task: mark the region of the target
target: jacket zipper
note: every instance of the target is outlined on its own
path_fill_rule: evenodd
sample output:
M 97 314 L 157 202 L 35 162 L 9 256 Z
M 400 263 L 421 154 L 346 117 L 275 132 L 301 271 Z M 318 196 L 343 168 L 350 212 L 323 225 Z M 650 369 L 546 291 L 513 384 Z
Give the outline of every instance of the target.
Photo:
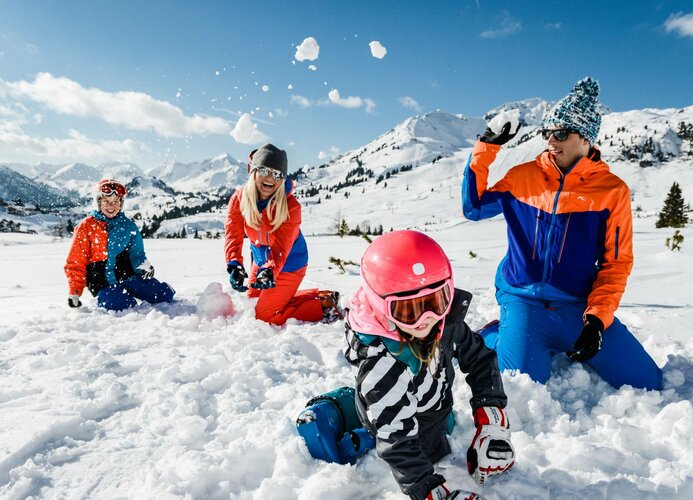
M 535 225 L 534 238 L 533 244 L 532 257 L 531 259 L 534 260 L 536 255 L 536 249 L 538 236 L 539 224 L 540 214 L 540 210 L 541 209 L 537 208 L 536 221 Z
M 570 221 L 572 215 L 572 211 L 569 215 L 564 232 L 559 253 L 559 258 L 558 256 L 557 264 L 561 262 L 562 255 L 564 248 Z
M 620 226 L 617 226 L 615 232 L 615 245 L 614 260 L 618 260 L 619 240 Z
M 551 236 L 553 232 L 555 225 L 555 221 L 558 204 L 558 200 L 564 185 L 565 175 L 562 175 L 559 182 L 559 186 L 555 196 L 553 209 L 552 210 L 550 226 L 547 235 L 547 242 L 546 249 L 544 257 L 544 261 L 542 277 L 542 283 L 546 283 L 546 278 L 548 274 L 549 259 L 551 247 Z
M 266 242 L 265 259 L 266 261 L 269 260 L 270 254 L 270 247 L 269 234 L 269 230 L 266 230 Z

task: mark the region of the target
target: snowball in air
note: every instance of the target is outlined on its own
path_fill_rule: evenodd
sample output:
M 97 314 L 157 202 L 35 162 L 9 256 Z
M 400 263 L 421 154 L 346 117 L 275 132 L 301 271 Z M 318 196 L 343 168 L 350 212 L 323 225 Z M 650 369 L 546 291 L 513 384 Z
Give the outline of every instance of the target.
M 387 53 L 387 49 L 378 41 L 371 41 L 369 44 L 371 51 L 372 56 L 379 59 L 383 59 Z
M 320 48 L 315 38 L 313 37 L 308 37 L 296 48 L 295 59 L 301 62 L 305 60 L 313 61 L 317 59 L 319 55 Z

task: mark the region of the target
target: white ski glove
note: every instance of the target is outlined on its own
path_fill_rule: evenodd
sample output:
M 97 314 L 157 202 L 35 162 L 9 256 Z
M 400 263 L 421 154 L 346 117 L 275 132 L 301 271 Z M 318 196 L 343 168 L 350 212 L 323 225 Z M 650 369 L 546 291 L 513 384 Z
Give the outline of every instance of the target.
M 426 500 L 485 500 L 484 498 L 472 492 L 458 489 L 451 491 L 448 490 L 445 484 L 441 484 L 429 492 L 425 499 Z
M 478 484 L 483 485 L 489 477 L 500 474 L 510 469 L 514 464 L 515 453 L 510 438 L 509 421 L 503 409 L 496 407 L 480 407 L 474 413 L 474 422 L 477 430 L 473 440 L 467 452 L 467 460 L 468 470 Z
M 149 279 L 154 277 L 154 267 L 150 264 L 148 260 L 144 260 L 138 267 L 139 271 L 140 270 L 144 272 L 140 275 L 145 279 Z

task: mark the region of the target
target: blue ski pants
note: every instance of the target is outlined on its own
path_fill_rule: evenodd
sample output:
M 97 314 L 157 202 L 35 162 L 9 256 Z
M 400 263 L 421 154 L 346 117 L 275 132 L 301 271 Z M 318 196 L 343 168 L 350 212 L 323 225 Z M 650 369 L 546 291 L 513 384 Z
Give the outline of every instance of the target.
M 479 332 L 484 339 L 487 346 L 496 350 L 500 369 L 518 370 L 529 375 L 534 380 L 544 384 L 549 378 L 553 356 L 571 350 L 583 327 L 582 316 L 586 307 L 584 303 L 565 303 L 547 308 L 545 302 L 499 293 L 500 321 Z M 628 384 L 636 388 L 659 390 L 662 384 L 662 372 L 640 343 L 618 319 L 614 318 L 612 325 L 604 332 L 601 350 L 591 359 L 586 362 L 607 382 L 615 388 Z
M 97 295 L 98 306 L 111 310 L 120 311 L 137 305 L 136 299 L 144 300 L 150 303 L 172 302 L 175 292 L 167 283 L 161 282 L 154 278 L 147 279 L 137 276 L 110 286 L 99 291 Z

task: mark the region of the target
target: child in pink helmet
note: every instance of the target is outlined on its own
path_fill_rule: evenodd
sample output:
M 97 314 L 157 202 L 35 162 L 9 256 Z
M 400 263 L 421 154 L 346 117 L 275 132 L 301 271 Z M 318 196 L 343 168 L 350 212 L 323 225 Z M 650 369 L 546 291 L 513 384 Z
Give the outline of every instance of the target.
M 452 387 L 455 374 L 453 360 L 457 359 L 473 394 L 470 401 L 477 430 L 467 454 L 468 471 L 482 486 L 489 477 L 507 471 L 514 463 L 514 451 L 510 440 L 509 423 L 504 408 L 507 402 L 495 354 L 464 321 L 471 297 L 469 292 L 454 288 L 451 264 L 440 246 L 431 238 L 420 232 L 407 230 L 388 233 L 378 238 L 368 247 L 361 260 L 361 285 L 351 298 L 346 318 L 347 359 L 356 369 L 356 409 L 360 420 L 375 438 L 378 455 L 388 463 L 402 491 L 413 499 L 468 498 L 476 496 L 446 486 L 444 476 L 435 473 L 434 464 L 452 451 L 446 437 L 454 427 Z

